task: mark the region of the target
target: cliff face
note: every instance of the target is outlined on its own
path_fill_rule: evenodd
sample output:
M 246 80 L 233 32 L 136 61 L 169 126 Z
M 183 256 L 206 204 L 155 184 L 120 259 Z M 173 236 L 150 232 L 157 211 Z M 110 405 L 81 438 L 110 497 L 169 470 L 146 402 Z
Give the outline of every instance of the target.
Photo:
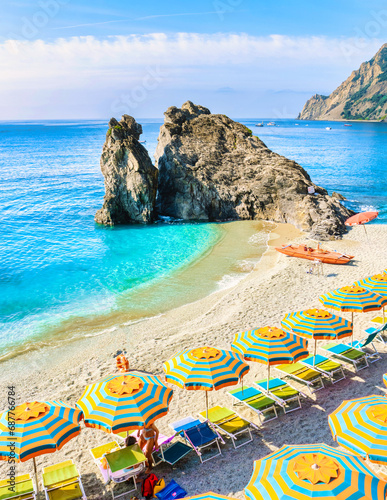
M 345 232 L 344 220 L 352 214 L 339 201 L 328 196 L 326 191 L 312 183 L 308 174 L 300 165 L 273 152 L 245 126 L 223 115 L 211 114 L 209 110 L 188 101 L 181 108 L 171 107 L 165 112 L 165 124 L 161 127 L 155 157 L 159 172 L 157 209 L 160 214 L 188 220 L 266 219 L 281 222 L 289 222 L 321 239 L 329 239 Z M 313 187 L 318 195 L 308 195 L 308 187 Z
M 96 214 L 95 221 L 100 224 L 109 225 L 124 223 L 143 223 L 152 221 L 154 217 L 154 209 L 157 187 L 157 169 L 154 167 L 147 151 L 139 141 L 143 128 L 130 116 L 124 115 L 119 123 L 114 117 L 109 121 L 109 129 L 107 133 L 100 162 L 105 181 L 105 194 L 103 206 Z
M 372 120 L 385 121 L 387 114 L 387 44 L 384 44 L 375 56 L 370 61 L 363 63 L 357 71 L 353 71 L 349 78 L 344 82 L 329 96 L 315 95 L 308 100 L 297 119 L 314 120 Z

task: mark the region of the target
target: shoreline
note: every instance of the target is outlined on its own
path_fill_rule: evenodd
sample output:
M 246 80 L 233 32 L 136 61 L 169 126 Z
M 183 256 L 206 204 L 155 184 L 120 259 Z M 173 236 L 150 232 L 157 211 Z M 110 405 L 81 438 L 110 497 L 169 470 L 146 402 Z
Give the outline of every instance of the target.
M 168 274 L 124 292 L 116 298 L 116 306 L 111 311 L 87 316 L 74 316 L 54 326 L 49 327 L 14 346 L 3 349 L 0 355 L 0 363 L 28 352 L 49 348 L 60 348 L 85 337 L 98 337 L 117 330 L 164 314 L 168 311 L 201 299 L 215 292 L 221 288 L 229 288 L 242 279 L 252 270 L 256 261 L 260 259 L 266 248 L 263 234 L 269 234 L 275 224 L 267 221 L 232 221 L 215 224 L 214 233 L 217 239 L 207 249 L 188 263 L 182 265 Z
M 273 246 L 305 240 L 305 235 L 291 225 L 279 224 L 270 234 L 268 248 L 251 272 L 231 288 L 220 290 L 196 301 L 171 310 L 157 317 L 126 326 L 96 338 L 86 338 L 67 345 L 65 349 L 46 349 L 39 352 L 32 352 L 4 362 L 0 376 L 2 392 L 6 395 L 6 387 L 12 383 L 16 386 L 17 402 L 40 400 L 62 400 L 73 405 L 81 395 L 85 386 L 110 373 L 116 372 L 115 357 L 121 350 L 126 352 L 132 369 L 146 370 L 162 376 L 162 362 L 183 348 L 207 345 L 229 349 L 234 334 L 240 331 L 266 325 L 278 325 L 287 312 L 319 306 L 318 296 L 331 289 L 350 284 L 357 279 L 380 272 L 387 267 L 387 225 L 371 225 L 367 228 L 369 244 L 361 227 L 353 227 L 343 240 L 328 241 L 326 245 L 344 253 L 349 251 L 356 256 L 352 264 L 342 266 L 324 265 L 324 276 L 306 274 L 311 262 L 286 256 L 275 251 Z M 192 496 L 210 490 L 242 499 L 243 491 L 251 475 L 254 460 L 261 458 L 284 444 L 295 444 L 324 442 L 334 446 L 326 417 L 344 400 L 371 394 L 384 394 L 382 376 L 385 371 L 385 364 L 382 360 L 355 374 L 351 367 L 346 370 L 347 379 L 333 386 L 327 383 L 326 388 L 302 400 L 302 409 L 288 414 L 259 427 L 259 432 L 254 432 L 254 441 L 235 451 L 230 443 L 222 446 L 222 456 L 206 464 L 206 475 L 193 452 L 172 468 L 163 464 L 155 469 L 156 476 L 165 478 L 166 483 L 173 478 Z M 89 500 L 110 499 L 110 493 L 104 495 L 102 481 L 89 452 L 91 447 L 111 441 L 111 436 L 101 431 L 83 428 L 79 436 L 68 443 L 57 453 L 37 457 L 38 467 L 72 458 L 83 474 L 85 490 Z M 196 416 L 204 407 L 204 393 L 175 388 L 168 415 L 158 421 L 157 426 L 163 434 L 170 435 L 169 423 L 189 415 Z M 355 315 L 355 338 L 359 338 L 377 312 Z M 250 362 L 250 371 L 244 379 L 247 386 L 266 375 L 266 366 Z M 231 407 L 231 399 L 226 389 L 209 393 L 210 403 Z M 32 461 L 18 465 L 18 473 L 32 472 Z M 258 416 L 248 410 L 241 410 L 244 416 L 259 424 Z M 378 343 L 377 347 L 385 360 L 387 348 Z M 0 466 L 4 476 L 7 466 L 4 462 Z M 372 468 L 377 471 L 379 466 L 372 464 Z M 343 313 L 347 319 L 351 313 Z

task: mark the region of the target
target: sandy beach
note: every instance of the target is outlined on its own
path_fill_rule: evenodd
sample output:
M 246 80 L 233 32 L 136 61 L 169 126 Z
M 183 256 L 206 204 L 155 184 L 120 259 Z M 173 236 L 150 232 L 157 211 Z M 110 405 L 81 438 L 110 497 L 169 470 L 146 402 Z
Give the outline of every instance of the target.
M 61 400 L 73 404 L 81 395 L 85 386 L 110 373 L 115 372 L 115 356 L 123 351 L 128 358 L 132 369 L 145 370 L 162 376 L 162 363 L 180 349 L 204 345 L 228 348 L 235 332 L 268 325 L 278 326 L 287 312 L 322 306 L 317 299 L 320 294 L 382 271 L 387 267 L 387 225 L 367 225 L 368 242 L 363 227 L 355 227 L 341 240 L 326 243 L 325 247 L 355 255 L 353 262 L 345 266 L 324 265 L 324 276 L 306 273 L 311 264 L 306 261 L 287 257 L 275 251 L 274 246 L 292 241 L 305 241 L 304 235 L 292 226 L 279 224 L 271 232 L 268 248 L 251 273 L 233 287 L 218 291 L 198 301 L 164 312 L 156 317 L 124 326 L 116 325 L 115 330 L 96 337 L 87 337 L 60 348 L 48 347 L 2 362 L 0 381 L 4 401 L 8 385 L 16 385 L 17 403 L 36 400 Z M 153 471 L 159 477 L 164 477 L 166 482 L 173 478 L 192 496 L 210 490 L 243 499 L 243 489 L 249 481 L 253 468 L 253 462 L 285 444 L 317 443 L 324 442 L 334 446 L 326 418 L 343 400 L 374 394 L 384 395 L 383 375 L 387 350 L 381 343 L 376 343 L 383 359 L 356 374 L 351 365 L 345 365 L 347 378 L 333 386 L 327 382 L 326 388 L 307 398 L 302 399 L 302 409 L 265 424 L 254 435 L 253 442 L 235 451 L 228 441 L 222 448 L 222 456 L 201 466 L 195 453 L 191 453 L 174 467 L 162 464 Z M 99 471 L 91 459 L 89 449 L 111 439 L 105 432 L 83 428 L 81 434 L 64 446 L 61 451 L 37 458 L 38 468 L 72 458 L 81 471 L 87 496 L 90 500 L 110 498 L 109 488 L 105 492 Z M 171 434 L 167 423 L 204 410 L 204 393 L 187 391 L 175 388 L 169 414 L 156 423 L 162 433 Z M 376 313 L 355 314 L 355 338 L 360 338 Z M 244 383 L 249 384 L 266 375 L 266 366 L 250 363 L 250 371 Z M 210 404 L 232 405 L 225 389 L 209 394 Z M 32 461 L 20 464 L 18 473 L 32 472 Z M 259 425 L 259 420 L 256 414 L 243 410 L 242 413 Z M 7 464 L 3 462 L 0 466 L 1 477 L 6 475 Z M 350 312 L 345 317 L 350 320 Z

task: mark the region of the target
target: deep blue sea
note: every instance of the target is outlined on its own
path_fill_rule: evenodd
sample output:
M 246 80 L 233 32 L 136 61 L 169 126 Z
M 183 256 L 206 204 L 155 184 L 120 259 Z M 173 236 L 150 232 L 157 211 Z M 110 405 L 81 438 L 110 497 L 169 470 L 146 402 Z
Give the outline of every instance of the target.
M 99 159 L 107 128 L 107 121 L 44 121 L 40 122 L 0 122 L 0 160 L 1 176 L 0 193 L 1 233 L 0 256 L 0 351 L 26 340 L 33 340 L 64 321 L 111 312 L 122 306 L 122 297 L 129 291 L 133 292 L 142 286 L 158 280 L 189 264 L 208 251 L 222 236 L 217 224 L 160 223 L 150 226 L 103 228 L 94 224 L 94 214 L 102 204 L 104 188 Z M 349 128 L 340 123 L 314 122 L 297 122 L 293 120 L 278 120 L 275 127 L 254 127 L 261 119 L 242 121 L 273 150 L 299 162 L 309 173 L 314 182 L 332 191 L 339 191 L 347 197 L 351 206 L 357 210 L 380 209 L 379 222 L 387 222 L 387 152 L 386 148 L 387 124 L 355 123 Z M 155 150 L 161 120 L 139 120 L 143 125 L 143 139 L 152 156 Z

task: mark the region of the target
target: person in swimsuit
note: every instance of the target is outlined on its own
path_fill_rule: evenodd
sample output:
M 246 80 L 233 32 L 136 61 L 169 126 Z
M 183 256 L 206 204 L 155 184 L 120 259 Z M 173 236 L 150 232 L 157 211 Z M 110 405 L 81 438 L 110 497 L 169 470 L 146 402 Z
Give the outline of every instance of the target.
M 152 454 L 153 450 L 158 448 L 158 441 L 159 431 L 155 424 L 150 424 L 152 425 L 142 427 L 137 434 L 138 439 L 138 443 L 140 447 L 143 451 L 147 459 L 147 472 L 149 472 L 153 465 L 153 461 Z

